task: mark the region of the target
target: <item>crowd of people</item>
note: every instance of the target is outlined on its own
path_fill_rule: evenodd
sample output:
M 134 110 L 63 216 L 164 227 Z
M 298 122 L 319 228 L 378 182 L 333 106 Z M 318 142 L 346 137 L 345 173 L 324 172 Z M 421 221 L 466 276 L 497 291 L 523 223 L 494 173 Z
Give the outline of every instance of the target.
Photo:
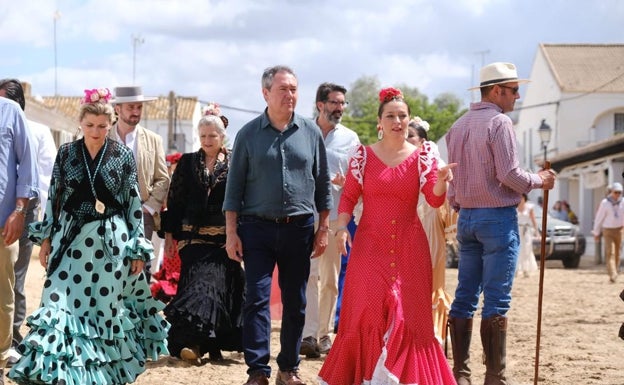
M 400 89 L 386 87 L 379 92 L 376 143 L 361 145 L 357 133 L 340 123 L 348 103 L 346 87 L 328 82 L 317 87 L 314 120 L 297 114 L 298 78 L 291 68 L 281 65 L 267 68 L 261 76 L 261 91 L 267 109 L 240 129 L 231 150 L 224 147 L 228 120 L 215 105 L 203 115 L 196 127 L 200 148 L 190 153 L 165 155 L 161 138 L 140 125 L 143 104 L 150 101 L 138 86 L 114 88 L 114 97 L 107 88 L 86 90 L 79 112 L 80 138 L 53 149 L 48 172 L 37 162 L 50 140 L 37 140 L 22 111 L 24 106 L 9 100 L 15 84 L 0 82 L 0 128 L 11 131 L 10 140 L 0 142 L 0 162 L 15 171 L 0 175 L 0 224 L 0 384 L 9 365 L 8 376 L 20 384 L 122 384 L 134 382 L 145 369 L 146 362 L 167 354 L 195 365 L 223 361 L 222 351 L 243 352 L 248 374 L 246 385 L 267 385 L 273 376 L 277 385 L 305 385 L 299 374 L 300 359 L 326 356 L 318 377 L 322 385 L 363 384 L 471 384 L 470 349 L 475 312 L 483 294 L 480 329 L 487 385 L 506 385 L 506 339 L 513 278 L 537 271 L 531 242 L 538 229 L 528 191 L 554 188 L 555 173 L 545 169 L 533 174 L 520 168 L 512 123 L 506 114 L 513 111 L 522 82 L 513 63 L 495 62 L 480 69 L 480 99 L 451 126 L 446 137 L 448 159 L 442 159 L 435 143 L 428 139 L 429 123 L 413 115 Z M 616 183 L 599 208 L 593 234 L 609 242 L 608 266 L 611 281 L 617 279 L 623 212 L 621 184 Z M 26 320 L 30 330 L 23 338 L 19 332 L 25 313 L 23 281 L 32 243 L 40 245 L 39 260 L 46 273 L 41 304 Z M 270 364 L 270 301 L 273 273 L 276 266 L 283 309 L 276 374 Z M 457 288 L 453 296 L 445 291 L 446 243 L 456 236 L 460 255 Z M 162 268 L 152 276 L 152 232 L 164 239 Z M 576 217 L 563 200 L 550 214 L 573 222 Z M 452 366 L 442 348 L 449 333 L 452 347 Z M 347 270 L 341 272 L 343 257 L 348 257 Z M 334 327 L 339 303 L 339 327 Z

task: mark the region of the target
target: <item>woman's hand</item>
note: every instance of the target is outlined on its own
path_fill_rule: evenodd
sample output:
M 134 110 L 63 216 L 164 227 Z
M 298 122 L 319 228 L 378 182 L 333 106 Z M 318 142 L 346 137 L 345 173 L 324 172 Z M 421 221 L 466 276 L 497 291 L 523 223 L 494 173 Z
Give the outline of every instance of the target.
M 451 163 L 442 167 L 437 170 L 437 180 L 433 188 L 433 191 L 436 196 L 441 196 L 445 194 L 447 190 L 447 182 L 452 181 L 453 177 L 452 169 L 457 166 L 457 163 Z
M 138 259 L 134 259 L 132 260 L 131 261 L 131 266 L 130 271 L 131 275 L 136 275 L 140 274 L 143 270 L 145 263 L 143 260 Z
M 346 245 L 352 246 L 352 242 L 350 234 L 346 227 L 343 227 L 338 229 L 335 233 L 335 240 L 337 249 L 341 255 L 347 255 L 347 250 Z
M 450 182 L 453 178 L 453 174 L 452 169 L 456 167 L 458 163 L 451 163 L 438 169 L 437 176 L 438 176 L 438 180 L 442 180 L 446 182 Z
M 39 253 L 39 259 L 40 263 L 44 269 L 47 269 L 48 264 L 48 260 L 51 248 L 50 240 L 51 239 L 47 238 L 42 241 Z
M 169 258 L 173 258 L 175 255 L 177 251 L 177 247 L 175 242 L 174 241 L 171 233 L 165 233 L 165 243 L 164 247 L 165 253 L 165 257 Z

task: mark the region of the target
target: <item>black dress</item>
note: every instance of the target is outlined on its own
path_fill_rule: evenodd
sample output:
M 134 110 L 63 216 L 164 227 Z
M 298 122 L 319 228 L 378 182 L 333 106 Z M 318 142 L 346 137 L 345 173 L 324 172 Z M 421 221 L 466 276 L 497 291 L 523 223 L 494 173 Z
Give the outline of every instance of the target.
M 228 158 L 226 154 L 220 153 L 212 174 L 207 173 L 205 165 L 205 154 L 201 148 L 198 152 L 183 154 L 172 177 L 167 205 L 162 221 L 163 231 L 173 234 L 173 238 L 177 240 L 179 253 L 182 262 L 177 293 L 163 311 L 171 325 L 168 338 L 170 355 L 179 356 L 182 348 L 197 348 L 201 355 L 219 350 L 242 351 L 242 308 L 244 300 L 244 274 L 240 263 L 229 259 L 225 250 L 225 218 L 222 211 L 228 167 Z

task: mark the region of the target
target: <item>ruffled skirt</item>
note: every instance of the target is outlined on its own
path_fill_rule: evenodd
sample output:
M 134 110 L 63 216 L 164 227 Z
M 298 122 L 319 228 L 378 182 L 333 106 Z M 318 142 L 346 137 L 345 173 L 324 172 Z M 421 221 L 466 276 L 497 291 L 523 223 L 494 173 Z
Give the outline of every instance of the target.
M 240 264 L 228 258 L 224 248 L 206 244 L 191 244 L 182 248 L 179 253 L 182 263 L 177 294 L 168 304 L 164 312 L 171 325 L 168 338 L 171 355 L 178 356 L 181 349 L 185 347 L 198 347 L 201 354 L 215 350 L 242 351 L 242 310 L 245 284 L 244 273 Z

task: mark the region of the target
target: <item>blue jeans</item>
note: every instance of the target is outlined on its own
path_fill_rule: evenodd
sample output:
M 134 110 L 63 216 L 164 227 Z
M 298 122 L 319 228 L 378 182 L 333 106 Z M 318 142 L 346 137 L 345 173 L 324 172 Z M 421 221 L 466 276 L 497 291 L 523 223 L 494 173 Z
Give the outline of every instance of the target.
M 310 216 L 290 223 L 273 223 L 254 217 L 240 216 L 238 231 L 243 247 L 243 258 L 246 281 L 245 305 L 243 311 L 243 344 L 245 360 L 250 375 L 261 372 L 270 377 L 271 368 L 268 364 L 270 357 L 270 337 L 271 329 L 270 306 L 271 278 L 276 262 L 278 267 L 281 298 L 283 307 L 280 340 L 281 348 L 276 360 L 280 370 L 284 371 L 297 369 L 300 361 L 299 354 L 303 328 L 305 323 L 306 287 L 310 269 L 310 260 L 314 236 L 314 216 Z
M 486 319 L 498 315 L 504 316 L 510 308 L 511 292 L 519 250 L 519 236 L 516 207 L 504 207 L 502 208 L 489 208 L 461 209 L 459 213 L 457 238 L 459 245 L 458 285 L 455 294 L 455 298 L 451 306 L 450 316 L 457 318 L 473 318 L 482 291 L 484 295 L 482 318 Z

